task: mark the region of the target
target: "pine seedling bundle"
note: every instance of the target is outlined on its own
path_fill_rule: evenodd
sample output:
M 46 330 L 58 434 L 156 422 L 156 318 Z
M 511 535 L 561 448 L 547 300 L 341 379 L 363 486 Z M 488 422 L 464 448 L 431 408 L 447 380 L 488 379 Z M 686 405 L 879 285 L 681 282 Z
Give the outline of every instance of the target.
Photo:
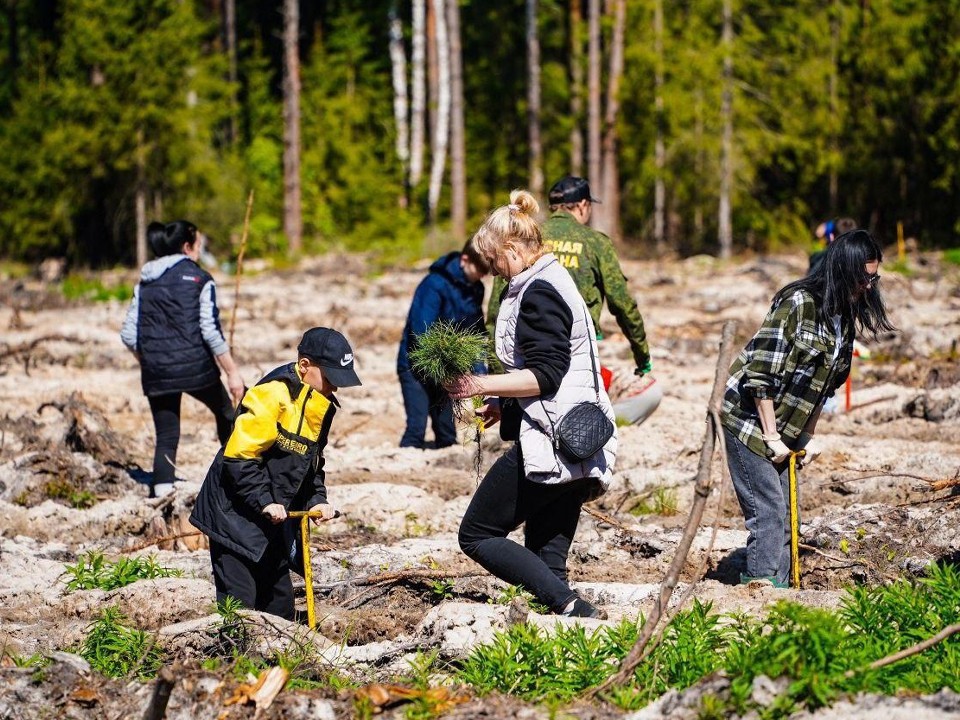
M 429 326 L 426 331 L 417 337 L 415 347 L 409 354 L 412 369 L 416 375 L 437 385 L 465 374 L 472 373 L 476 365 L 482 364 L 488 359 L 488 336 L 461 327 L 449 321 L 438 321 Z
M 486 335 L 467 329 L 448 321 L 438 321 L 429 326 L 426 331 L 417 337 L 415 347 L 408 353 L 413 373 L 422 379 L 440 386 L 445 382 L 466 374 L 472 373 L 477 365 L 483 364 L 489 359 L 489 339 Z M 482 419 L 476 417 L 477 471 L 479 476 L 480 458 L 480 436 L 484 429 Z M 466 414 L 458 401 L 453 401 L 454 414 L 458 420 L 466 420 Z M 479 406 L 476 397 L 470 409 Z

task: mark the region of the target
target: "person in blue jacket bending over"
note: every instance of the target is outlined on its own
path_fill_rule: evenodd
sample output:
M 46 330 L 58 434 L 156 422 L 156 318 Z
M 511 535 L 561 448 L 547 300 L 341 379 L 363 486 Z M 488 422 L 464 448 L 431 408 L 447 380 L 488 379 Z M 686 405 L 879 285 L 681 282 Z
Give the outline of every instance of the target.
M 439 258 L 430 266 L 428 274 L 417 286 L 407 318 L 399 348 L 397 367 L 406 415 L 406 427 L 400 442 L 401 447 L 426 448 L 425 435 L 428 416 L 435 436 L 435 448 L 451 446 L 457 440 L 452 404 L 443 388 L 417 375 L 411 369 L 409 354 L 416 346 L 417 338 L 438 320 L 451 322 L 466 330 L 485 333 L 482 305 L 484 296 L 482 278 L 489 273 L 489 265 L 476 248 L 472 237 L 460 252 L 451 252 Z

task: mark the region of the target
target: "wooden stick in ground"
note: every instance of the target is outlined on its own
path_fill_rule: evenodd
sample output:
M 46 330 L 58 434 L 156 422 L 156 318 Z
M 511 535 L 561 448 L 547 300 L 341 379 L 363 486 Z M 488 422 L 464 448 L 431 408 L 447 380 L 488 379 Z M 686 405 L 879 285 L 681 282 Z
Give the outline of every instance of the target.
M 164 666 L 159 671 L 155 682 L 154 689 L 150 702 L 143 716 L 143 720 L 162 720 L 166 715 L 166 711 L 171 693 L 176 681 L 176 677 L 172 669 L 168 666 Z
M 243 261 L 247 240 L 251 213 L 254 196 L 254 192 L 252 189 L 249 194 L 246 209 L 240 248 L 238 253 L 236 269 L 236 279 L 234 299 L 234 303 L 231 312 L 229 327 L 229 337 L 228 342 L 230 347 L 233 348 L 234 333 L 237 310 L 239 302 L 239 297 L 242 275 Z
M 631 675 L 642 659 L 645 648 L 653 636 L 675 589 L 698 529 L 713 485 L 710 471 L 717 436 L 722 430 L 715 422 L 716 413 L 715 408 L 719 408 L 725 387 L 728 370 L 733 358 L 736 321 L 727 321 L 723 327 L 718 360 L 713 388 L 709 402 L 705 436 L 697 471 L 693 502 L 684 531 L 670 566 L 662 582 L 660 592 L 636 642 L 622 662 L 618 670 L 599 685 L 587 691 L 585 695 L 592 696 L 612 686 L 624 683 Z

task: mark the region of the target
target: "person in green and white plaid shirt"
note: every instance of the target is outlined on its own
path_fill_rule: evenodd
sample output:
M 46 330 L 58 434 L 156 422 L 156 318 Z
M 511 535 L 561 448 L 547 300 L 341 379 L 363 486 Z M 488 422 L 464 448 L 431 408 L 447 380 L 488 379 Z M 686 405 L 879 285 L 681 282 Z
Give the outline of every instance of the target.
M 774 295 L 772 306 L 761 326 L 731 366 L 720 415 L 727 444 L 727 461 L 749 534 L 746 550 L 747 560 L 741 583 L 761 579 L 785 588 L 790 574 L 790 548 L 788 462 L 791 451 L 806 450 L 800 466 L 813 462 L 823 449 L 814 434 L 824 402 L 845 382 L 850 369 L 855 333 L 868 330 L 874 334 L 893 330 L 879 289 L 881 249 L 869 232 L 858 228 L 840 236 L 828 246 L 824 260 L 813 273 L 784 287 Z

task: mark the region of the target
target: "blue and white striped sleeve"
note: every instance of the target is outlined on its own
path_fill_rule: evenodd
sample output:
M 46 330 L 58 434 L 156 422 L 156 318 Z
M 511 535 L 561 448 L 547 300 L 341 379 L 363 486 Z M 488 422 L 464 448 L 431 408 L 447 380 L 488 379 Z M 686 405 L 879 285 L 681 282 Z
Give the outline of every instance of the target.
M 211 279 L 202 288 L 200 296 L 200 329 L 204 341 L 214 355 L 219 356 L 229 351 L 229 346 L 222 330 L 219 319 L 219 311 L 216 303 L 215 290 L 215 284 Z

